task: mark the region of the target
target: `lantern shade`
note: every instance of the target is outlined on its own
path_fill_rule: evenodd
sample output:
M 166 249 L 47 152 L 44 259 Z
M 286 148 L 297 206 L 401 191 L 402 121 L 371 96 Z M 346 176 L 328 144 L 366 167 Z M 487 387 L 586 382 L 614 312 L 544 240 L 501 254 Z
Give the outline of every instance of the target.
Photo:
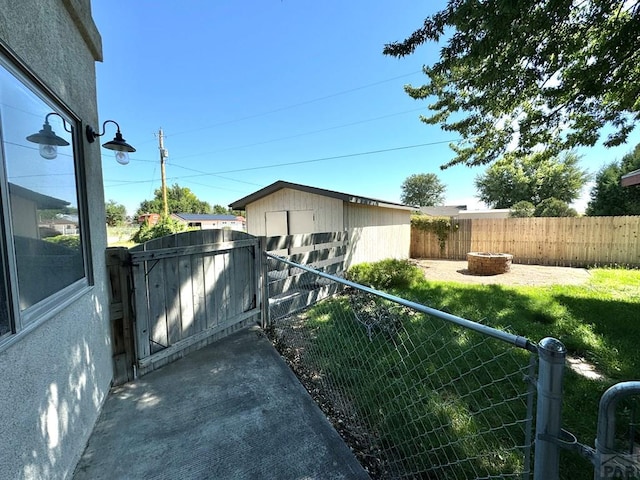
M 122 136 L 119 130 L 118 130 L 113 140 L 105 143 L 102 146 L 107 149 L 122 152 L 126 152 L 131 153 L 136 151 L 136 149 L 127 143 Z

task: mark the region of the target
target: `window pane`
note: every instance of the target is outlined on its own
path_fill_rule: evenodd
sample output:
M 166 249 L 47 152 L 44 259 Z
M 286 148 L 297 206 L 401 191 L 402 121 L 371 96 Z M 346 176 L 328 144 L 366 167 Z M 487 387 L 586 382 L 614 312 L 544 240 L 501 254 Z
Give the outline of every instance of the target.
M 63 122 L 62 113 L 46 103 L 8 70 L 0 65 L 0 133 L 4 173 L 3 187 L 8 193 L 9 204 L 8 211 L 13 239 L 20 310 L 24 310 L 85 276 L 78 211 L 78 198 L 72 133 L 74 124 L 67 118 Z

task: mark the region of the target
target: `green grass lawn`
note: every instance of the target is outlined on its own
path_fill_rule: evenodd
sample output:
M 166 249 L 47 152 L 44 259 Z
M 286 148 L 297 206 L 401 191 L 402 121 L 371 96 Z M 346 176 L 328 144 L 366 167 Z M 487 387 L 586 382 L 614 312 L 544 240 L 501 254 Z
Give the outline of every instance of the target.
M 480 286 L 452 283 L 424 282 L 397 294 L 401 296 L 409 296 L 424 304 L 473 320 L 526 337 L 536 342 L 545 337 L 555 337 L 564 343 L 569 355 L 583 358 L 604 376 L 605 380 L 590 380 L 567 369 L 565 379 L 565 395 L 563 405 L 563 427 L 575 434 L 580 442 L 593 446 L 596 435 L 598 403 L 603 392 L 615 382 L 640 379 L 640 270 L 593 269 L 589 284 L 578 286 L 523 287 Z M 587 461 L 569 452 L 561 454 L 562 478 L 591 478 L 592 470 Z
M 448 458 L 476 457 L 469 466 L 456 460 L 461 473 L 441 469 L 438 478 L 463 478 L 481 471 L 489 475 L 520 471 L 521 459 L 500 447 L 513 442 L 512 438 L 501 438 L 502 431 L 491 423 L 512 416 L 515 421 L 525 414 L 521 390 L 526 390 L 522 377 L 527 361 L 527 353 L 492 340 L 485 343 L 481 337 L 427 316 L 404 316 L 397 338 L 392 343 L 381 334 L 371 340 L 347 320 L 349 307 L 344 297 L 321 303 L 307 312 L 307 321 L 312 333 L 306 355 L 319 362 L 316 368 L 345 390 L 357 409 L 371 416 L 385 442 L 415 461 L 425 462 L 424 450 Z M 598 403 L 601 395 L 608 387 L 620 381 L 640 379 L 639 323 L 640 319 L 640 271 L 617 269 L 593 269 L 588 285 L 574 286 L 528 287 L 481 286 L 449 282 L 421 281 L 390 292 L 400 297 L 526 337 L 536 343 L 545 337 L 555 337 L 564 343 L 570 356 L 583 358 L 605 378 L 598 380 L 586 378 L 566 368 L 563 409 L 563 427 L 575 434 L 580 442 L 593 446 L 596 435 Z M 561 479 L 591 478 L 594 473 L 590 463 L 572 452 L 561 454 Z M 496 451 L 494 456 L 487 455 L 486 451 Z M 478 433 L 489 431 L 491 437 Z M 443 439 L 433 438 L 442 433 Z

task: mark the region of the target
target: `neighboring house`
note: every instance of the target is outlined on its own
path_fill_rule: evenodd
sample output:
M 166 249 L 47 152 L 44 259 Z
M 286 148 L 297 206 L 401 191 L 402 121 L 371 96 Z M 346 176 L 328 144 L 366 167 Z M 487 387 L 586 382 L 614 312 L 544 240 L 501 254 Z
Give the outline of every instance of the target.
M 420 209 L 421 213 L 432 216 L 441 216 L 450 217 L 458 219 L 474 219 L 497 218 L 508 218 L 510 215 L 510 209 L 494 209 L 472 210 L 468 210 L 466 205 L 462 205 L 458 206 L 444 206 L 422 207 Z
M 247 232 L 256 236 L 274 236 L 309 233 L 347 231 L 349 239 L 349 251 L 347 255 L 346 267 L 356 263 L 377 261 L 386 258 L 409 259 L 410 239 L 410 214 L 416 207 L 282 181 L 278 181 L 270 185 L 230 204 L 230 209 L 246 211 Z
M 71 215 L 61 215 L 52 219 L 38 223 L 39 228 L 41 232 L 45 229 L 50 229 L 62 235 L 80 235 L 79 222 L 79 218 Z
M 634 185 L 640 185 L 640 169 L 628 173 L 622 176 L 621 179 L 621 185 L 625 187 L 631 186 Z
M 496 209 L 474 210 L 469 210 L 461 211 L 454 217 L 460 219 L 478 219 L 501 218 L 510 218 L 510 209 L 506 209 Z
M 143 214 L 138 216 L 138 223 L 140 224 L 147 223 L 151 226 L 153 226 L 157 224 L 160 219 L 160 214 L 156 213 L 151 213 L 147 214 Z
M 177 213 L 170 216 L 190 228 L 198 228 L 203 230 L 208 229 L 229 229 L 239 231 L 246 231 L 246 222 L 244 217 L 240 216 L 220 214 L 201 214 Z
M 0 0 L 0 204 L 3 220 L 0 224 L 0 440 L 0 479 L 36 479 L 69 478 L 85 446 L 109 389 L 113 375 L 107 275 L 105 264 L 106 233 L 101 164 L 100 141 L 90 143 L 85 134 L 87 125 L 99 130 L 96 102 L 95 62 L 102 60 L 101 38 L 92 19 L 90 0 Z M 38 226 L 39 210 L 64 207 L 78 208 L 79 241 L 76 248 L 41 240 Z M 50 129 L 56 134 L 57 146 L 45 145 L 38 141 Z
M 463 210 L 467 210 L 467 205 L 446 205 L 444 206 L 424 206 L 419 209 L 422 214 L 432 216 L 440 216 L 447 217 L 456 216 L 459 212 Z

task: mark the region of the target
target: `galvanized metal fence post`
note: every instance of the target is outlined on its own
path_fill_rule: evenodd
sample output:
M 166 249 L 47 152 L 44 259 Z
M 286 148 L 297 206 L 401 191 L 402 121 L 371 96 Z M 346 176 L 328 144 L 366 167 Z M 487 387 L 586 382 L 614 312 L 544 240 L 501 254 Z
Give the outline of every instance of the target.
M 266 236 L 259 237 L 258 255 L 260 260 L 260 264 L 259 287 L 261 292 L 260 297 L 261 301 L 260 305 L 261 313 L 261 328 L 265 329 L 271 325 L 270 317 L 269 300 L 268 259 L 267 255 Z
M 557 440 L 560 438 L 562 427 L 561 419 L 563 380 L 566 355 L 566 348 L 559 340 L 547 337 L 540 341 L 538 348 L 539 362 L 537 386 L 537 401 L 534 470 L 534 480 L 557 480 L 559 475 L 559 457 L 560 447 Z
M 640 455 L 633 453 L 633 444 L 628 453 L 620 452 L 615 450 L 616 419 L 615 413 L 619 401 L 626 397 L 640 395 L 640 381 L 629 381 L 619 383 L 611 387 L 602 395 L 599 405 L 596 445 L 595 472 L 594 479 L 599 480 L 609 478 L 636 478 L 640 470 Z

